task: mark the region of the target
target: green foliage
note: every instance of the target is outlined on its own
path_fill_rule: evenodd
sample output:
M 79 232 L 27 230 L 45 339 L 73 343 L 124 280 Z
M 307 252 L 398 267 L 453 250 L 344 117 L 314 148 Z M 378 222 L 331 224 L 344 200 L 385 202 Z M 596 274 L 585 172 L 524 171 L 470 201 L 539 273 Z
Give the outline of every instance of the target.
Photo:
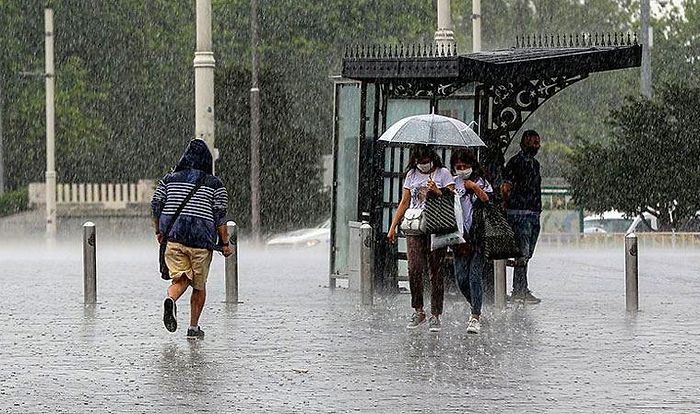
M 0 217 L 11 215 L 28 209 L 29 197 L 27 187 L 21 189 L 9 192 L 7 192 L 0 196 Z
M 622 108 L 612 112 L 609 124 L 612 130 L 612 140 L 607 143 L 586 141 L 578 145 L 571 156 L 572 168 L 567 177 L 571 185 L 575 201 L 586 209 L 598 212 L 615 209 L 631 214 L 636 214 L 649 206 L 665 211 L 675 199 L 678 203 L 678 216 L 686 216 L 700 208 L 700 196 L 697 190 L 700 186 L 700 127 L 695 121 L 700 114 L 700 88 L 673 85 L 659 88 L 655 99 L 629 98 Z

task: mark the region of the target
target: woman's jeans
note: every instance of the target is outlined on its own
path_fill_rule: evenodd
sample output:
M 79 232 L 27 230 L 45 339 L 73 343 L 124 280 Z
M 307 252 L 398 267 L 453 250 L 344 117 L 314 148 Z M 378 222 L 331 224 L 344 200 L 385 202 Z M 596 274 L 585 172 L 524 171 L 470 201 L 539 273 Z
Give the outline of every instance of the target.
M 431 313 L 434 315 L 441 315 L 443 311 L 444 291 L 444 275 L 441 273 L 446 252 L 446 248 L 438 249 L 434 251 L 430 250 L 430 235 L 422 235 L 420 236 L 406 236 L 407 247 L 408 272 L 411 297 L 411 306 L 415 309 L 420 309 L 424 307 L 423 290 L 423 276 L 428 269 L 431 291 Z
M 468 254 L 460 254 L 460 249 L 454 249 L 454 270 L 456 282 L 460 290 L 465 297 L 470 302 L 472 315 L 480 315 L 482 304 L 482 275 L 484 264 L 483 253 L 478 249 L 472 249 Z
M 529 260 L 533 255 L 540 231 L 540 213 L 524 210 L 507 210 L 507 218 L 515 233 L 517 243 L 522 255 L 516 262 L 514 269 L 513 284 L 513 295 L 524 294 L 528 291 L 527 268 L 527 264 Z

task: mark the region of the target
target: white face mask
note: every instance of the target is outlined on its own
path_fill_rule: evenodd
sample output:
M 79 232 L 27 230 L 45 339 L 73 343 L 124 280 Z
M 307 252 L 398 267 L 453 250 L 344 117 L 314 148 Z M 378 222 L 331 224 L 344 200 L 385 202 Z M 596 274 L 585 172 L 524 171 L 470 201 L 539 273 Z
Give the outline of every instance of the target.
M 455 171 L 457 176 L 463 179 L 468 179 L 471 175 L 473 171 L 472 167 L 467 169 L 461 170 L 457 170 Z
M 433 163 L 432 162 L 428 162 L 430 163 L 418 164 L 416 166 L 420 171 L 424 173 L 428 173 L 432 168 L 433 167 Z

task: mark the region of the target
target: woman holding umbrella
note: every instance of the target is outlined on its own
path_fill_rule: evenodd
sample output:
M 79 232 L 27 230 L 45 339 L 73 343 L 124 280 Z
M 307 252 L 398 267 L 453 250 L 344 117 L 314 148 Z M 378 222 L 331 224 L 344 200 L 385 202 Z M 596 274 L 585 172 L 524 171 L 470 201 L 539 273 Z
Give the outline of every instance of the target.
M 446 248 L 437 249 L 431 252 L 430 243 L 430 234 L 406 235 L 407 244 L 408 272 L 411 295 L 411 306 L 415 310 L 406 328 L 414 329 L 420 326 L 427 320 L 423 305 L 423 275 L 428 269 L 431 291 L 431 316 L 428 322 L 430 331 L 436 332 L 441 329 L 440 316 L 443 310 L 444 290 L 444 280 L 441 270 L 446 252 Z M 401 200 L 392 222 L 387 236 L 390 242 L 395 242 L 398 227 L 402 220 L 407 209 L 415 209 L 424 210 L 429 191 L 439 196 L 444 191 L 454 191 L 454 178 L 448 169 L 444 167 L 440 157 L 427 145 L 419 144 L 412 147 L 407 170 L 404 180 Z

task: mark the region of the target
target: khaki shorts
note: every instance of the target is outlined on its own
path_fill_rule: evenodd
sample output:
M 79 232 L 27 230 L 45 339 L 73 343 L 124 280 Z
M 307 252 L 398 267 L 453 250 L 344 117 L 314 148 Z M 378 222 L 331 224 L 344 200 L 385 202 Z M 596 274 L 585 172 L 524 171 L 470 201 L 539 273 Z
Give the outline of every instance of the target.
M 201 248 L 191 248 L 175 242 L 168 242 L 165 254 L 165 260 L 170 272 L 171 278 L 175 284 L 183 274 L 189 279 L 194 289 L 199 290 L 204 290 L 207 281 L 209 269 L 212 258 L 212 251 Z

